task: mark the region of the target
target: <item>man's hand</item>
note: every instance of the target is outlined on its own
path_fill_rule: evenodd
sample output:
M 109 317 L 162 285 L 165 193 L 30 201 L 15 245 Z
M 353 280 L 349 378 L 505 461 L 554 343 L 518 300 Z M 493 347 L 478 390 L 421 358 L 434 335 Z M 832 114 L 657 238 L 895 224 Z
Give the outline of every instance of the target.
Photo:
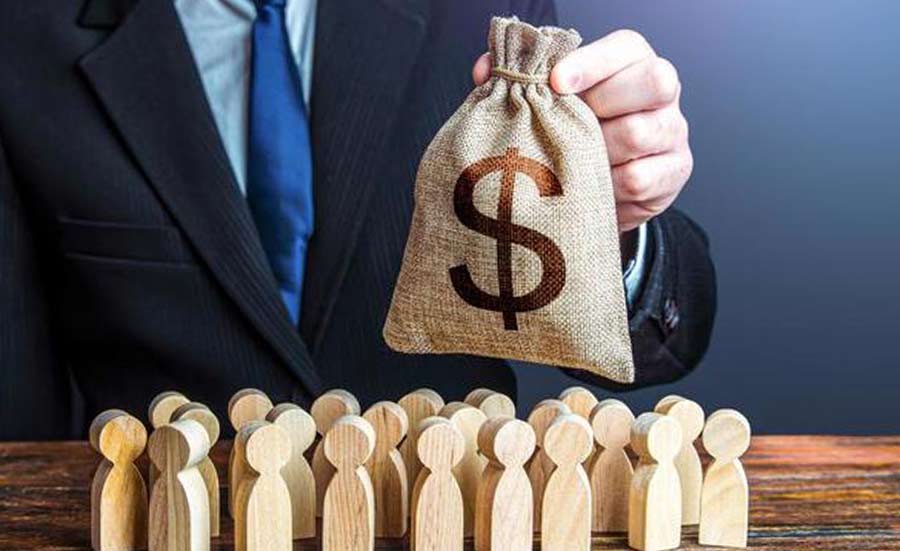
M 671 205 L 687 181 L 694 164 L 688 141 L 688 124 L 680 109 L 679 102 L 681 87 L 676 70 L 670 62 L 657 56 L 645 39 L 633 30 L 618 30 L 571 53 L 553 68 L 550 80 L 554 90 L 561 94 L 578 93 L 600 119 L 611 165 L 620 231 L 627 232 L 662 212 Z M 483 54 L 473 67 L 473 79 L 478 86 L 490 78 L 491 62 L 489 54 Z

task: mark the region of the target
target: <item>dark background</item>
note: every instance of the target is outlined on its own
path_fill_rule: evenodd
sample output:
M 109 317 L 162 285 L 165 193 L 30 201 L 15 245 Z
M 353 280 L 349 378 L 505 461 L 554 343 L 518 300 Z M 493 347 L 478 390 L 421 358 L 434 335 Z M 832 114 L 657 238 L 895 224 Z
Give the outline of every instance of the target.
M 867 434 L 900 432 L 900 322 L 900 214 L 900 3 L 895 0 L 837 1 L 810 0 L 735 2 L 711 0 L 636 2 L 632 0 L 557 0 L 561 25 L 577 28 L 588 41 L 621 27 L 640 30 L 660 54 L 678 67 L 683 84 L 682 106 L 690 123 L 696 170 L 677 204 L 702 224 L 710 235 L 719 278 L 719 311 L 711 349 L 698 370 L 680 383 L 619 395 L 637 412 L 647 410 L 665 393 L 674 392 L 695 398 L 707 411 L 732 406 L 746 413 L 757 433 L 812 433 Z M 574 383 L 551 369 L 519 368 L 520 414 L 538 400 Z

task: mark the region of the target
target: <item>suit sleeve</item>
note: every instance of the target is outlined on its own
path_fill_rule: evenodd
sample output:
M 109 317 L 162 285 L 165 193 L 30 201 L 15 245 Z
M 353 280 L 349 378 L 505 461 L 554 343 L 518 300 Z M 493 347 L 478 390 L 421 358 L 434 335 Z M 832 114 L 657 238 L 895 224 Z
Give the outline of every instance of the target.
M 0 440 L 30 440 L 67 438 L 72 436 L 71 397 L 68 373 L 58 355 L 51 334 L 49 302 L 39 264 L 35 237 L 27 222 L 23 203 L 13 184 L 12 174 L 2 142 L 0 142 Z
M 626 390 L 674 381 L 691 372 L 698 364 L 707 350 L 712 332 L 717 302 L 715 269 L 711 259 L 709 241 L 703 230 L 682 212 L 672 209 L 649 222 L 649 266 L 640 296 L 628 315 L 636 372 L 635 382 L 625 386 L 580 370 L 563 370 L 568 374 L 580 380 L 611 390 Z
M 699 226 L 680 211 L 671 209 L 648 223 L 649 253 L 645 261 L 649 263 L 638 299 L 629 312 L 629 325 L 636 370 L 635 382 L 626 386 L 584 371 L 564 369 L 564 373 L 584 382 L 611 390 L 626 390 L 674 381 L 692 371 L 704 356 L 710 341 L 716 309 L 716 280 L 707 237 Z M 553 0 L 521 0 L 512 7 L 521 18 L 536 25 L 554 25 L 559 24 Z

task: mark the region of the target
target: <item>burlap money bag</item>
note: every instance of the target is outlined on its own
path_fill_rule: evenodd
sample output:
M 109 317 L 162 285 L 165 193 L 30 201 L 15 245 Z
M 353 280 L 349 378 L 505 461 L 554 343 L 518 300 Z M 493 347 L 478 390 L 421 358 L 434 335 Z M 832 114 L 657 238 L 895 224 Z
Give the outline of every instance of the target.
M 547 82 L 553 65 L 582 41 L 577 32 L 553 27 L 536 28 L 513 18 L 493 18 L 488 41 L 494 66 L 492 79 L 475 89 L 436 135 L 421 160 L 416 183 L 414 213 L 403 262 L 384 329 L 384 339 L 393 350 L 411 353 L 460 353 L 512 359 L 583 369 L 619 382 L 633 382 L 634 372 L 624 295 L 613 189 L 604 141 L 597 118 L 579 96 L 555 94 Z

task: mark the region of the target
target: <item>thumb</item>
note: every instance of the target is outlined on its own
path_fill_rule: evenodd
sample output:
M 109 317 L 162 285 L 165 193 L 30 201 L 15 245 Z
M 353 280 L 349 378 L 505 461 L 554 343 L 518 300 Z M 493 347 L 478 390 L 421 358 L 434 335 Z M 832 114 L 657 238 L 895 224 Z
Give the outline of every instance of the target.
M 476 61 L 473 67 L 472 74 L 473 80 L 476 86 L 479 86 L 487 82 L 491 75 L 491 57 L 489 53 L 483 53 Z

